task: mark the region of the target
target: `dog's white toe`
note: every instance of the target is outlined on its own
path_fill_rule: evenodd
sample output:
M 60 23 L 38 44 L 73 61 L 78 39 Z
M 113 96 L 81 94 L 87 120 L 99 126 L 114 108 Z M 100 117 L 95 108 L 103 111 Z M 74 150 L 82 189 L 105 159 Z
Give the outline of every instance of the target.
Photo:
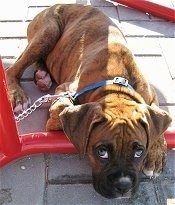
M 17 114 L 22 112 L 23 108 L 22 104 L 18 104 L 14 109 L 14 113 Z
M 144 169 L 143 172 L 146 176 L 150 178 L 154 178 L 158 177 L 161 173 L 155 172 L 152 170 L 148 170 Z
M 17 115 L 21 113 L 28 108 L 31 104 L 31 99 L 29 98 L 27 98 L 27 101 L 23 103 L 19 103 L 15 106 L 13 110 L 16 115 L 17 113 Z
M 161 173 L 159 173 L 155 172 L 154 175 L 155 178 L 159 176 L 160 176 Z
M 153 178 L 154 174 L 153 170 L 148 170 L 144 169 L 143 172 L 146 176 L 151 178 L 152 176 Z

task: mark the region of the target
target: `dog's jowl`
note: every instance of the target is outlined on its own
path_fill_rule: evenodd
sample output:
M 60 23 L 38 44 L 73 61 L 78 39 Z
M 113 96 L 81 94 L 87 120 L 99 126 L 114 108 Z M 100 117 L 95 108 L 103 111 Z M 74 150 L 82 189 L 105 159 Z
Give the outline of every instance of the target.
M 154 91 L 138 68 L 134 58 L 129 49 L 122 33 L 116 25 L 105 15 L 97 9 L 91 6 L 75 5 L 55 5 L 38 14 L 29 25 L 27 31 L 28 45 L 24 51 L 14 64 L 6 70 L 6 75 L 9 92 L 14 109 L 15 115 L 26 109 L 30 104 L 30 100 L 20 86 L 20 79 L 25 69 L 33 63 L 35 67 L 35 71 L 34 80 L 38 88 L 42 90 L 48 90 L 51 86 L 53 80 L 57 83 L 56 94 L 60 94 L 69 91 L 69 95 L 53 101 L 49 111 L 49 118 L 46 124 L 46 130 L 63 130 L 68 137 L 75 146 L 81 156 L 88 155 L 92 169 L 93 184 L 96 191 L 105 197 L 109 198 L 127 196 L 134 192 L 138 186 L 139 182 L 139 173 L 143 171 L 148 177 L 158 176 L 161 172 L 164 166 L 166 159 L 166 146 L 163 134 L 169 125 L 171 121 L 169 114 L 158 107 L 158 101 Z

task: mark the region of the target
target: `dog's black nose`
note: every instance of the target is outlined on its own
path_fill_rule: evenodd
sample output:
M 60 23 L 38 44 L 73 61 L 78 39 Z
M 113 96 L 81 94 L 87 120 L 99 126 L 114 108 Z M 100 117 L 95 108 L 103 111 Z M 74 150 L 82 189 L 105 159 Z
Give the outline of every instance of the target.
M 114 182 L 114 186 L 118 192 L 122 193 L 123 194 L 128 192 L 132 187 L 132 182 L 130 178 L 128 177 L 122 177 L 120 178 Z

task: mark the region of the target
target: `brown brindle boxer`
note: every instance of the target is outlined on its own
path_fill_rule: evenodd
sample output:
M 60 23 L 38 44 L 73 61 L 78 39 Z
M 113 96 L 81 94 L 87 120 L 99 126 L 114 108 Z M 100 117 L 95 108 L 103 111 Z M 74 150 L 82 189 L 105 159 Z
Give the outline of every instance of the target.
M 93 183 L 95 190 L 105 197 L 109 198 L 129 195 L 135 190 L 138 184 L 139 173 L 142 171 L 149 177 L 156 176 L 160 174 L 165 163 L 166 155 L 166 148 L 163 133 L 172 121 L 168 113 L 158 108 L 158 104 L 156 95 L 140 71 L 136 64 L 133 56 L 127 46 L 123 35 L 117 26 L 105 15 L 97 9 L 90 6 L 76 5 L 55 5 L 38 14 L 29 25 L 27 33 L 28 39 L 28 45 L 17 61 L 11 67 L 6 70 L 6 74 L 9 90 L 15 113 L 18 113 L 25 109 L 29 106 L 30 101 L 20 86 L 20 79 L 26 67 L 34 63 L 37 70 L 35 73 L 35 81 L 38 87 L 42 90 L 46 90 L 50 88 L 51 84 L 51 75 L 58 85 L 56 89 L 56 94 L 63 93 L 69 91 L 67 96 L 53 101 L 50 110 L 50 116 L 46 126 L 47 130 L 58 130 L 63 129 L 82 156 L 87 153 L 92 167 Z

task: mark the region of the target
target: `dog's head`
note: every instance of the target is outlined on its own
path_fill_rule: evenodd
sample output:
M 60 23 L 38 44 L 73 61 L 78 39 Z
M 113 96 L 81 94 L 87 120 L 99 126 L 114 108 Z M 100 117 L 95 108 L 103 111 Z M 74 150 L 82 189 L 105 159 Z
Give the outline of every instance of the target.
M 89 103 L 81 105 L 66 107 L 60 115 L 64 130 L 66 134 L 82 156 L 87 153 L 92 167 L 93 184 L 96 191 L 105 197 L 110 198 L 122 196 L 132 192 L 138 186 L 138 175 L 142 168 L 144 160 L 151 145 L 167 128 L 171 120 L 171 119 L 167 113 L 156 106 L 149 106 L 145 104 L 139 104 L 133 101 L 121 100 L 123 101 L 118 100 L 117 102 L 93 103 Z

